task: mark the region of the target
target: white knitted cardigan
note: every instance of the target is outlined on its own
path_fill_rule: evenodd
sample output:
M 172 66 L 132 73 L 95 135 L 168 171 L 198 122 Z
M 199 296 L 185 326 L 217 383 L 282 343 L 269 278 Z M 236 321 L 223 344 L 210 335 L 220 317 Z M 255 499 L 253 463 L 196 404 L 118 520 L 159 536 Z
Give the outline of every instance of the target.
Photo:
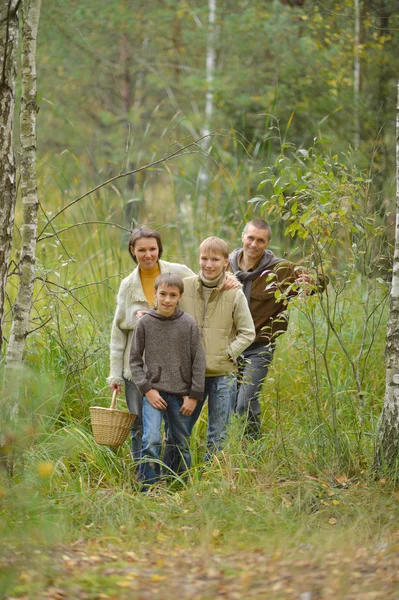
M 148 310 L 150 306 L 145 296 L 141 280 L 138 265 L 129 276 L 122 280 L 117 296 L 117 303 L 111 331 L 110 350 L 110 374 L 106 381 L 110 384 L 124 384 L 124 378 L 132 381 L 132 377 L 129 364 L 130 353 L 130 349 L 134 328 L 137 321 L 136 315 L 138 311 Z M 193 271 L 186 266 L 180 264 L 159 260 L 161 274 L 170 272 L 181 276 L 182 278 L 194 275 Z

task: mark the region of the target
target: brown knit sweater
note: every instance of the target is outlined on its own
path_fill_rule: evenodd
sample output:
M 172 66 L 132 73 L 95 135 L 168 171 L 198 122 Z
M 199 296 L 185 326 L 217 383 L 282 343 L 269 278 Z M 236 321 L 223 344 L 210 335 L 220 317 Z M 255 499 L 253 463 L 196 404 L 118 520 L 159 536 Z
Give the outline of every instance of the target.
M 205 381 L 205 356 L 201 342 L 199 329 L 194 319 L 179 309 L 170 317 L 164 317 L 152 309 L 137 322 L 130 353 L 130 367 L 133 379 L 140 392 L 144 395 L 151 389 L 179 395 L 202 401 Z

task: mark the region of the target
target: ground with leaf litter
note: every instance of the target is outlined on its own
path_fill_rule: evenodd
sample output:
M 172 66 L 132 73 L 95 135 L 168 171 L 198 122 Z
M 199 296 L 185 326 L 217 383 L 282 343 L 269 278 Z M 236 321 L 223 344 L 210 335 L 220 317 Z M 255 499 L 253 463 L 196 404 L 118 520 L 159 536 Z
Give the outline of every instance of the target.
M 2 561 L 1 570 L 8 570 L 13 583 L 3 597 L 9 600 L 62 600 L 66 599 L 99 600 L 133 599 L 142 600 L 174 599 L 185 600 L 234 600 L 262 598 L 269 600 L 291 599 L 296 600 L 344 599 L 369 600 L 399 600 L 399 546 L 393 543 L 373 548 L 359 547 L 355 550 L 323 551 L 304 544 L 296 549 L 271 555 L 261 550 L 228 554 L 215 548 L 169 548 L 166 540 L 160 540 L 158 547 L 130 550 L 110 540 L 80 541 L 70 545 L 56 548 L 51 554 L 43 550 L 34 549 L 28 563 L 25 553 L 11 552 Z

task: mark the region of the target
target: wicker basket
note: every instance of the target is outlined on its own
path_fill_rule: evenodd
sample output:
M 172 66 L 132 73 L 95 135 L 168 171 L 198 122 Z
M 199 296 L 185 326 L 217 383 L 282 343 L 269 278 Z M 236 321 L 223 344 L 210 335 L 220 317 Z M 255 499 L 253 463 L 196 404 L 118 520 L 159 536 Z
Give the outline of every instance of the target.
M 98 407 L 90 407 L 91 424 L 94 438 L 98 444 L 116 447 L 122 445 L 129 433 L 136 418 L 136 414 L 131 414 L 126 411 L 119 410 L 115 408 L 116 404 L 117 390 L 114 390 L 110 408 Z

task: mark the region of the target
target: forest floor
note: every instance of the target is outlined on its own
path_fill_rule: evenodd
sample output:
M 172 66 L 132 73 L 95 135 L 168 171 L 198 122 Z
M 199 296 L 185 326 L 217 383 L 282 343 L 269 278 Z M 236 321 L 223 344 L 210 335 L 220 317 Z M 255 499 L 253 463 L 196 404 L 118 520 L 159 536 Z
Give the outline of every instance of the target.
M 8 600 L 61 600 L 68 599 L 101 600 L 132 599 L 143 600 L 173 599 L 186 600 L 236 600 L 256 598 L 271 600 L 312 600 L 331 599 L 376 600 L 399 600 L 399 546 L 394 542 L 373 547 L 351 545 L 347 548 L 324 551 L 309 544 L 272 555 L 260 550 L 229 552 L 215 532 L 215 544 L 213 548 L 172 547 L 161 534 L 156 547 L 141 544 L 137 549 L 133 541 L 129 544 L 110 539 L 94 540 L 77 540 L 74 544 L 57 546 L 50 551 L 33 549 L 28 560 L 26 552 L 11 551 L 7 557 L 2 559 L 1 570 L 12 575 L 13 584 L 0 596 Z

